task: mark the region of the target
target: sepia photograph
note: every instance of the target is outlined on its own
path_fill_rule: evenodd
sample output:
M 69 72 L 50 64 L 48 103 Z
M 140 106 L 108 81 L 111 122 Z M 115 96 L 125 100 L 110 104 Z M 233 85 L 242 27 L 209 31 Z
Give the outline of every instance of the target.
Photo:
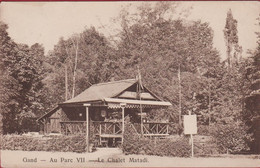
M 123 1 L 47 2 L 13 2 L 0 2 L 0 167 L 6 168 L 21 167 L 43 168 L 84 167 L 226 167 L 260 167 L 260 3 L 256 1 Z

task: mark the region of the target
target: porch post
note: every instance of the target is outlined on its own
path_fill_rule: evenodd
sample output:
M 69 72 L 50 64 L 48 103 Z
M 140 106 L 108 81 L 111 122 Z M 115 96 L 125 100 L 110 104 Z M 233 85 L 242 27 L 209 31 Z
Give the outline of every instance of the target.
M 120 103 L 120 105 L 122 109 L 122 143 L 123 145 L 124 136 L 123 138 L 124 132 L 125 122 L 124 121 L 125 115 L 125 111 L 124 111 L 126 104 L 124 103 Z
M 83 106 L 87 107 L 86 108 L 86 139 L 87 151 L 86 151 L 88 154 L 89 150 L 89 108 L 90 104 L 84 104 Z
M 143 129 L 144 125 L 143 127 L 143 117 L 142 108 L 142 104 L 140 104 L 140 110 L 141 118 L 140 116 L 141 120 L 141 136 L 143 137 L 144 132 Z
M 43 135 L 47 134 L 47 125 L 46 118 L 43 119 L 44 130 L 43 132 L 45 134 Z

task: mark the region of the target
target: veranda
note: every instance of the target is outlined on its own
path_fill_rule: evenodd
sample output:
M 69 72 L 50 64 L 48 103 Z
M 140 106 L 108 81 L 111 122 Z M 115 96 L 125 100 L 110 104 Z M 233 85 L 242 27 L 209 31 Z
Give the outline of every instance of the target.
M 125 122 L 126 120 L 130 122 L 132 127 L 136 133 L 142 136 L 147 136 L 151 137 L 158 136 L 169 136 L 169 122 L 165 121 L 157 122 L 147 121 L 146 116 L 148 114 L 153 110 L 170 107 L 171 103 L 163 101 L 144 86 L 141 93 L 138 93 L 137 88 L 141 86 L 138 80 L 132 79 L 127 80 L 111 82 L 94 85 L 89 88 L 74 98 L 58 105 L 58 107 L 37 120 L 42 122 L 44 133 L 58 132 L 65 135 L 78 134 L 86 134 L 87 144 L 89 144 L 90 135 L 96 139 L 99 146 L 115 146 L 122 143 L 124 141 L 123 136 L 125 128 Z

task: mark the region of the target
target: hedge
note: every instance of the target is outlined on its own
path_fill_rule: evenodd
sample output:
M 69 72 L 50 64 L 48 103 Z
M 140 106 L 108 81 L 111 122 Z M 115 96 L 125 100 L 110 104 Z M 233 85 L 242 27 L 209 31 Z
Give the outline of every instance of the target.
M 184 157 L 188 157 L 191 156 L 191 145 L 189 141 L 190 137 L 188 136 L 179 136 L 177 135 L 170 138 L 163 139 L 157 138 L 152 138 L 154 139 L 149 138 L 141 137 L 137 134 L 135 132 L 131 127 L 129 123 L 127 123 L 125 129 L 124 138 L 124 142 L 122 145 L 122 149 L 125 154 L 142 154 L 162 156 Z M 209 136 L 197 136 L 193 138 L 197 140 L 196 143 L 194 140 L 194 152 L 195 156 L 206 156 L 214 154 L 218 154 L 218 148 L 216 144 L 213 140 L 214 139 L 207 137 Z
M 1 138 L 1 146 L 0 148 L 3 150 L 13 150 L 34 151 L 49 151 L 70 152 L 77 152 L 81 153 L 86 151 L 86 145 L 85 136 L 81 135 L 73 136 L 64 136 L 44 137 L 35 137 L 16 135 L 3 135 Z
M 235 121 L 225 124 L 217 124 L 212 128 L 211 129 L 211 134 L 214 138 L 218 146 L 220 152 L 223 153 L 238 153 L 244 151 L 248 151 L 249 149 L 248 142 L 250 142 L 252 137 L 251 138 L 252 135 L 247 133 L 246 130 L 248 129 L 245 125 L 245 124 L 241 122 L 236 122 Z
M 190 156 L 190 151 L 191 149 L 189 143 L 189 139 L 186 137 L 179 137 L 176 139 L 154 139 L 141 137 L 131 128 L 130 123 L 126 123 L 125 128 L 124 137 L 124 141 L 122 145 L 122 149 L 125 154 L 144 154 L 162 156 L 169 156 L 186 157 Z
M 125 139 L 122 147 L 125 154 L 144 154 L 162 156 L 171 156 L 182 157 L 186 157 L 190 156 L 191 151 L 190 153 L 191 148 L 188 144 L 188 139 L 184 137 L 181 137 L 176 140 L 164 139 L 160 140 L 154 139 L 153 140 L 146 138 L 141 138 L 137 140 L 132 141 L 128 139 L 127 140 Z

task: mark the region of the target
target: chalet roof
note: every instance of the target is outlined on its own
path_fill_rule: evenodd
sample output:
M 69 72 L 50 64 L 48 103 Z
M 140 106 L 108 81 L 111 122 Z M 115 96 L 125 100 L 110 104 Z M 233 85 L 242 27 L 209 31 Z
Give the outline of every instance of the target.
M 102 100 L 105 98 L 110 98 L 115 96 L 131 86 L 137 82 L 137 80 L 135 79 L 129 79 L 125 80 L 115 81 L 111 82 L 101 83 L 93 85 L 75 97 L 61 104 L 73 103 L 86 102 Z
M 145 87 L 144 88 L 156 99 L 152 100 L 136 100 L 126 99 L 118 97 L 117 96 L 135 84 L 138 83 L 138 79 L 128 79 L 126 80 L 115 81 L 111 82 L 101 83 L 93 85 L 75 97 L 60 104 L 60 105 L 73 104 L 79 104 L 83 105 L 84 103 L 91 102 L 100 101 L 104 101 L 109 104 L 108 105 L 109 108 L 116 108 L 120 107 L 120 103 L 122 103 L 126 104 L 126 108 L 135 108 L 142 104 L 144 106 L 142 107 L 151 106 L 160 106 L 160 107 L 164 106 L 169 106 L 173 105 L 169 102 L 165 102 L 159 98 L 149 90 Z M 44 118 L 44 117 L 48 117 L 58 110 L 61 106 L 57 106 L 46 114 L 39 118 L 38 121 Z
M 50 116 L 60 108 L 59 106 L 55 106 L 55 107 L 46 113 L 36 120 L 36 121 L 40 121 L 42 119 L 46 117 L 49 117 Z

